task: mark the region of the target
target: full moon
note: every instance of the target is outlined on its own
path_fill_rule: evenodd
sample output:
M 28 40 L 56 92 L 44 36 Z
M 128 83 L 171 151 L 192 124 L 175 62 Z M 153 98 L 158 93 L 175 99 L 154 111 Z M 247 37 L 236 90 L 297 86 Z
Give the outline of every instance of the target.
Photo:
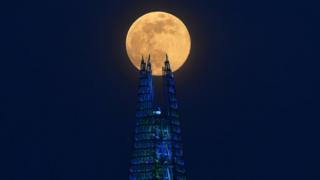
M 152 69 L 152 74 L 156 76 L 162 75 L 162 69 L 164 62 L 166 54 L 167 54 L 169 59 L 172 70 L 175 71 L 179 69 L 183 65 L 187 58 L 189 54 L 191 46 L 191 42 L 190 35 L 184 23 L 180 19 L 173 15 L 165 12 L 151 12 L 142 16 L 135 21 L 131 26 L 127 34 L 126 41 L 126 49 L 129 57 L 134 66 L 138 69 L 140 69 L 140 63 L 143 55 L 145 61 L 150 54 L 151 59 Z

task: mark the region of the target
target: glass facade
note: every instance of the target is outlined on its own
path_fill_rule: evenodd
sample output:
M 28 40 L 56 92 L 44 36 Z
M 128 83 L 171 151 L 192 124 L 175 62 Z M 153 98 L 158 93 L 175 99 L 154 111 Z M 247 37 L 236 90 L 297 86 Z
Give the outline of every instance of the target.
M 153 89 L 150 56 L 146 63 L 142 58 L 141 63 L 138 96 L 136 116 L 137 120 L 135 132 L 133 151 L 130 170 L 130 180 L 186 180 L 181 139 L 181 132 L 179 120 L 178 109 L 176 98 L 173 74 L 171 70 L 168 58 L 166 58 L 163 69 L 163 76 L 165 104 L 162 108 L 155 106 L 153 100 L 154 94 Z

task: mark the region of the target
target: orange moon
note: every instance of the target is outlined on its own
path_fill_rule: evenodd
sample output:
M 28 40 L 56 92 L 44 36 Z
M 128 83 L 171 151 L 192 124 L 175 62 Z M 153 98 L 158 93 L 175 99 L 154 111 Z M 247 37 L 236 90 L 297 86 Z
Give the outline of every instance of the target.
M 140 69 L 141 56 L 144 56 L 145 61 L 149 55 L 151 56 L 152 72 L 153 75 L 158 76 L 162 75 L 162 69 L 164 62 L 166 54 L 167 54 L 169 59 L 172 70 L 175 71 L 179 69 L 185 62 L 190 52 L 191 46 L 191 40 L 189 32 L 186 26 L 180 19 L 173 15 L 165 12 L 150 12 L 138 18 L 131 26 L 127 34 L 126 41 L 126 49 L 129 57 L 133 65 L 138 69 Z

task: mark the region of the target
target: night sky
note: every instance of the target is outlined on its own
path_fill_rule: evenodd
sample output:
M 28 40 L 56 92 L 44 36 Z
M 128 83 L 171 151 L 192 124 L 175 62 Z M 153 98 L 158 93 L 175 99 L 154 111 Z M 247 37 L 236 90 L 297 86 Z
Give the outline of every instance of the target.
M 309 1 L 299 1 L 215 0 L 178 1 L 152 0 L 111 1 L 103 0 L 44 0 L 42 1 L 13 1 L 4 6 L 1 39 L 3 44 L 0 71 L 0 105 L 1 163 L 0 180 L 128 180 L 129 162 L 133 144 L 133 132 L 135 125 L 135 113 L 138 83 L 138 72 L 128 59 L 125 48 L 125 36 L 132 22 L 137 18 L 147 12 L 158 10 L 169 12 L 182 19 L 190 31 L 192 42 L 191 54 L 183 67 L 175 73 L 175 78 L 181 118 L 184 149 L 188 180 L 284 180 L 289 179 L 312 180 L 320 180 L 319 129 L 320 112 L 318 99 L 319 87 L 319 40 L 319 4 Z

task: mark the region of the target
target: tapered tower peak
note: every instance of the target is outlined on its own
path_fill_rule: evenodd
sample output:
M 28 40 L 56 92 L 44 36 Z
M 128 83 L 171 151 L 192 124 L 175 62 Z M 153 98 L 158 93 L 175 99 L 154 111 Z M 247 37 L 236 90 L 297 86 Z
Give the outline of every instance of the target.
M 143 55 L 142 54 L 140 66 L 140 71 L 145 71 L 146 67 L 146 66 Z
M 171 72 L 170 62 L 169 61 L 168 54 L 166 54 L 164 63 L 163 72 Z
M 150 54 L 148 55 L 147 66 L 147 71 L 151 73 L 152 73 L 151 63 Z
M 169 62 L 168 55 L 166 52 L 165 58 L 165 62 Z
M 149 53 L 148 58 L 148 64 L 150 61 L 150 57 L 151 57 Z
M 132 180 L 186 180 L 186 171 L 184 167 L 183 153 L 181 141 L 181 133 L 177 102 L 173 74 L 171 70 L 168 55 L 166 55 L 163 69 L 163 97 L 163 103 L 159 106 L 155 105 L 154 96 L 154 90 L 152 80 L 150 54 L 146 62 L 141 62 L 146 68 L 140 72 L 139 78 L 140 82 L 138 92 L 138 103 L 136 115 L 137 121 L 135 132 L 133 156 L 132 156 L 129 179 Z

